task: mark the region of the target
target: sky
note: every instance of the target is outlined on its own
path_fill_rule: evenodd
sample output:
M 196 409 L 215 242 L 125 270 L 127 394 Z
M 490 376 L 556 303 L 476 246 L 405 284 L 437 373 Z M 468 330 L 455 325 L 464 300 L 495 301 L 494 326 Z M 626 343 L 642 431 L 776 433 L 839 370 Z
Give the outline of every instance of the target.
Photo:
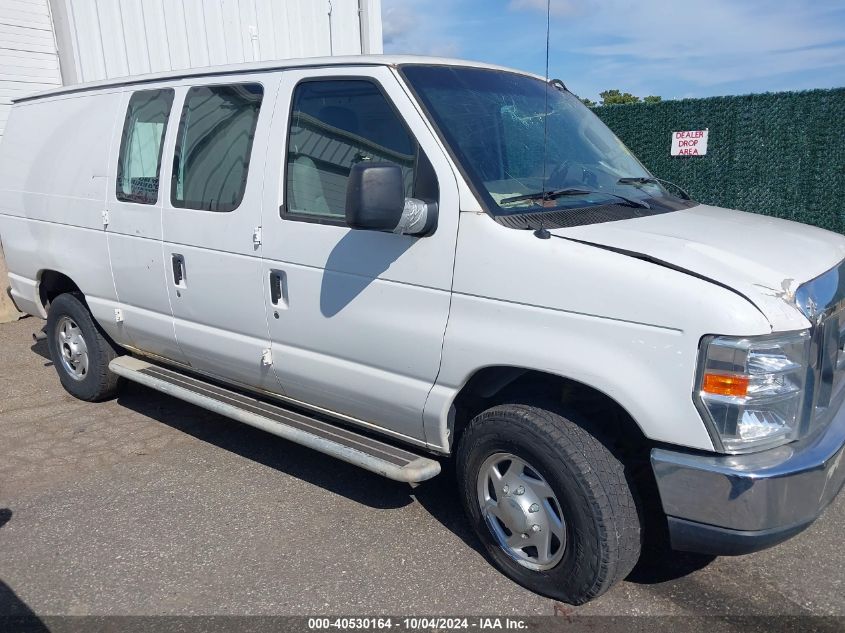
M 549 75 L 563 80 L 569 89 L 580 96 L 596 100 L 601 90 L 618 89 L 640 96 L 657 95 L 670 99 L 845 86 L 845 0 L 551 0 Z M 545 74 L 546 0 L 382 0 L 384 52 L 456 57 L 499 64 L 541 74 Z

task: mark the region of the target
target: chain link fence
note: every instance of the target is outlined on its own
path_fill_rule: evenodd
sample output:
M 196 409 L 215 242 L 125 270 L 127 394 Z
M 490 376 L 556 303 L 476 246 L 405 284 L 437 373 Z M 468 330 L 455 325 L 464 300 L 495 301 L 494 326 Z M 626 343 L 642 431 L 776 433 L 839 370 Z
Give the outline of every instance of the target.
M 666 101 L 654 104 L 613 105 L 597 107 L 593 110 L 626 144 L 655 175 L 679 184 L 700 202 L 800 221 L 843 233 L 845 229 L 845 88 Z M 708 150 L 705 156 L 670 156 L 671 133 L 676 131 L 709 129 Z

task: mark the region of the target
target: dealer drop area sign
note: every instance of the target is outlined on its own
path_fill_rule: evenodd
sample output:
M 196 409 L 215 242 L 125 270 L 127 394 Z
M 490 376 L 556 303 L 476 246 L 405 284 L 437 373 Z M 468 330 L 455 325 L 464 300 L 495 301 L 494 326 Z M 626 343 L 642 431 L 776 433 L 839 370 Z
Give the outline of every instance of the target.
M 671 156 L 695 156 L 706 155 L 707 151 L 708 137 L 709 130 L 697 130 L 693 131 L 682 131 L 672 132 L 671 149 Z

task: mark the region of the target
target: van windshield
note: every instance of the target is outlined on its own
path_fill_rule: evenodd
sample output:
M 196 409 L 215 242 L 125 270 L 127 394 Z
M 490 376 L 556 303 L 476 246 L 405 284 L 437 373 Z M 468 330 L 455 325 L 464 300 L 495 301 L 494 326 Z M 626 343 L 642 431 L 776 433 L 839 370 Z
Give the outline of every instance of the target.
M 503 71 L 453 66 L 405 65 L 402 72 L 429 112 L 468 177 L 492 213 L 501 215 L 625 203 L 674 209 L 690 206 L 658 183 L 608 127 L 572 94 L 533 77 Z

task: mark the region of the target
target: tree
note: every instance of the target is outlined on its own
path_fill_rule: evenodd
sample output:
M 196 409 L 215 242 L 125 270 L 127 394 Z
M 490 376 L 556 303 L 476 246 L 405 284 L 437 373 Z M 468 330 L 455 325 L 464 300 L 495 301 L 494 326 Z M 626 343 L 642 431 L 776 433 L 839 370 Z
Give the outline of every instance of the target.
M 601 105 L 623 104 L 631 104 L 640 102 L 640 98 L 627 92 L 622 93 L 617 89 L 613 89 L 611 90 L 607 90 L 600 93 L 602 100 Z
M 654 95 L 647 96 L 641 99 L 639 97 L 628 92 L 622 92 L 617 89 L 613 89 L 600 92 L 601 102 L 597 103 L 588 98 L 581 98 L 582 102 L 589 107 L 593 107 L 616 104 L 632 104 L 639 103 L 654 104 L 662 101 L 662 97 Z

